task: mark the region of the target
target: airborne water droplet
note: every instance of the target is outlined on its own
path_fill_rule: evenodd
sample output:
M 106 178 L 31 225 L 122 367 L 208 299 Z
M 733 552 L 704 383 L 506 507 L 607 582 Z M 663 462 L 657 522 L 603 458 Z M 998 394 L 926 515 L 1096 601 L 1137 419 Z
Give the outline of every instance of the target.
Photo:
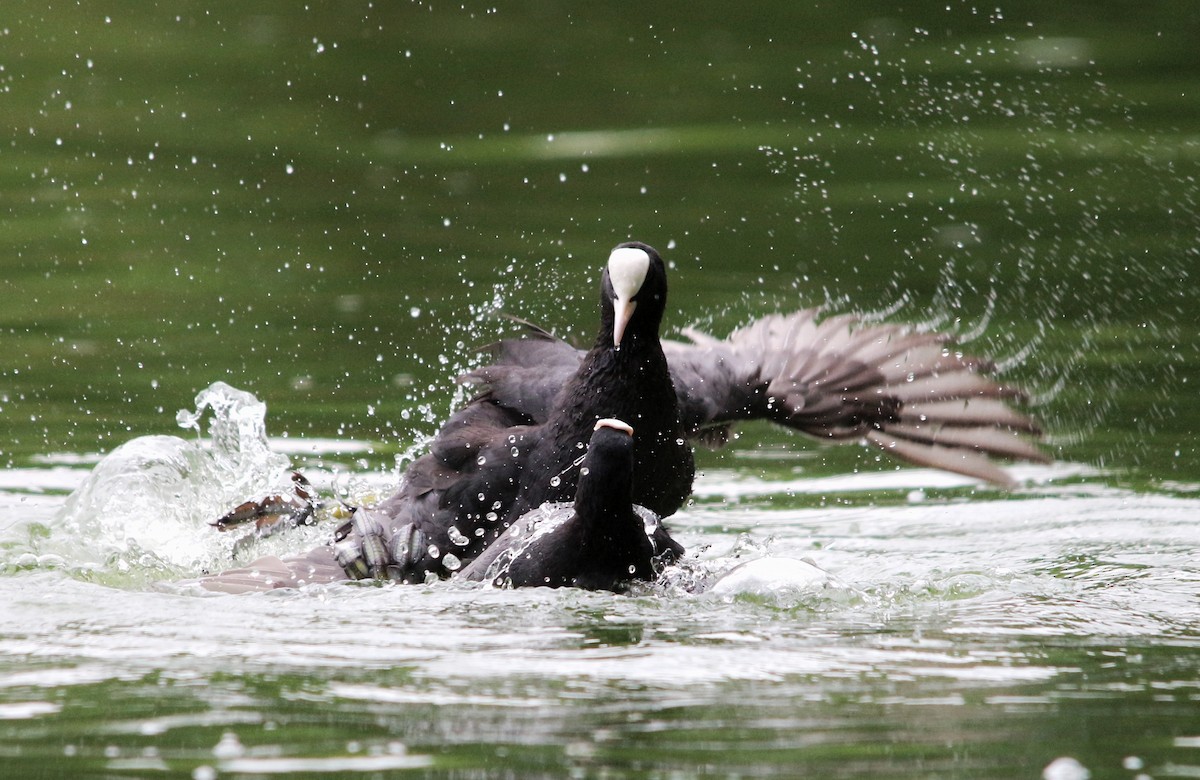
M 460 559 L 451 553 L 447 553 L 443 558 L 443 564 L 446 569 L 450 571 L 456 571 L 461 567 L 462 563 Z
M 553 487 L 558 487 L 561 483 L 561 478 L 556 475 L 550 479 L 550 485 Z

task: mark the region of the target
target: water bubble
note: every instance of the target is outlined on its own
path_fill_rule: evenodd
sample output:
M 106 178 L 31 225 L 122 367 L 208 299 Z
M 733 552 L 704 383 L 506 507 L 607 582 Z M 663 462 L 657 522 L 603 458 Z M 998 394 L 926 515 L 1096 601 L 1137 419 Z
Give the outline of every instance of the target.
M 1064 756 L 1054 760 L 1044 768 L 1042 774 L 1043 780 L 1087 780 L 1091 777 L 1090 772 L 1087 768 L 1074 758 Z
M 225 732 L 222 736 L 217 744 L 213 749 L 213 754 L 216 758 L 223 759 L 230 759 L 240 757 L 245 754 L 245 749 L 236 734 L 232 732 Z

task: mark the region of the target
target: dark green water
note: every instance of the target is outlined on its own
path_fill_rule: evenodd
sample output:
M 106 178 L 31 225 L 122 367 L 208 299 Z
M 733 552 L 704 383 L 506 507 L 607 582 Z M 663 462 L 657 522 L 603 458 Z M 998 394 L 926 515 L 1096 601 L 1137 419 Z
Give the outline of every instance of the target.
M 1195 301 L 1200 272 L 1200 9 L 1191 3 L 1005 4 L 765 3 L 733 8 L 692 4 L 124 3 L 8 3 L 0 17 L 0 565 L 0 758 L 22 777 L 305 774 L 402 771 L 445 777 L 1038 777 L 1053 758 L 1072 755 L 1100 777 L 1197 777 L 1200 464 L 1200 340 Z M 587 594 L 508 595 L 348 587 L 282 599 L 202 599 L 154 591 L 150 583 L 195 573 L 116 553 L 91 562 L 100 534 L 69 550 L 53 517 L 96 454 L 145 434 L 179 434 L 174 415 L 211 383 L 222 379 L 265 400 L 272 435 L 370 443 L 300 463 L 384 483 L 395 455 L 432 430 L 453 402 L 452 376 L 505 325 L 487 314 L 498 307 L 585 340 L 593 327 L 596 272 L 612 245 L 632 237 L 655 244 L 671 263 L 670 329 L 698 323 L 720 335 L 756 315 L 819 303 L 957 330 L 1030 389 L 1061 470 L 1021 472 L 1028 485 L 1011 496 L 903 472 L 858 447 L 829 451 L 757 426 L 728 450 L 704 455 L 697 504 L 676 521 L 684 544 L 719 557 L 746 540 L 778 554 L 813 555 L 860 595 L 702 599 L 671 592 L 614 600 Z M 213 752 L 227 731 L 241 744 Z

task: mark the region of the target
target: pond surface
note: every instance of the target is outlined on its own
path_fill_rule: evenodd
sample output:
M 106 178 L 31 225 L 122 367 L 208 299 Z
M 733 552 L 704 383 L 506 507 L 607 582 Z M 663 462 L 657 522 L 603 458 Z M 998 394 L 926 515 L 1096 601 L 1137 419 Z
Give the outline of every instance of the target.
M 1050 5 L 763 3 L 731 13 L 690 3 L 579 5 L 130 3 L 108 8 L 9 1 L 0 29 L 0 468 L 0 760 L 11 777 L 228 777 L 384 774 L 443 777 L 806 777 L 1119 778 L 1200 776 L 1200 340 L 1195 301 L 1200 264 L 1200 10 L 1189 3 Z M 695 500 L 669 522 L 691 555 L 660 582 L 623 597 L 589 592 L 337 584 L 269 594 L 203 597 L 181 582 L 234 561 L 234 543 L 205 522 L 297 466 L 328 496 L 387 495 L 403 465 L 463 394 L 451 381 L 515 314 L 582 341 L 592 335 L 597 272 L 612 245 L 632 237 L 654 244 L 671 264 L 670 331 L 695 323 L 719 336 L 757 316 L 816 304 L 950 330 L 1028 389 L 1056 463 L 1012 468 L 1021 486 L 1009 492 L 893 463 L 861 447 L 824 448 L 768 426 L 749 426 L 724 450 L 700 453 Z M 239 556 L 303 550 L 328 536 L 321 525 L 238 549 Z M 220 381 L 248 394 L 190 424 L 198 394 Z

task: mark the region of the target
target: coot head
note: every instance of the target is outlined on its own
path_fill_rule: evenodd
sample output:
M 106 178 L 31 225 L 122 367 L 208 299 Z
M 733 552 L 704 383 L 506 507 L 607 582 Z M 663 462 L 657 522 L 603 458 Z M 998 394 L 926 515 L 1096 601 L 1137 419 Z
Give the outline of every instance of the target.
M 612 250 L 602 278 L 601 297 L 602 339 L 611 335 L 611 345 L 618 350 L 628 341 L 646 338 L 656 338 L 665 307 L 667 287 L 664 263 L 655 249 L 641 242 L 624 242 Z
M 596 421 L 581 469 L 575 499 L 576 513 L 585 517 L 608 515 L 613 512 L 629 513 L 631 502 L 634 463 L 633 444 L 633 428 L 625 422 L 610 417 Z

